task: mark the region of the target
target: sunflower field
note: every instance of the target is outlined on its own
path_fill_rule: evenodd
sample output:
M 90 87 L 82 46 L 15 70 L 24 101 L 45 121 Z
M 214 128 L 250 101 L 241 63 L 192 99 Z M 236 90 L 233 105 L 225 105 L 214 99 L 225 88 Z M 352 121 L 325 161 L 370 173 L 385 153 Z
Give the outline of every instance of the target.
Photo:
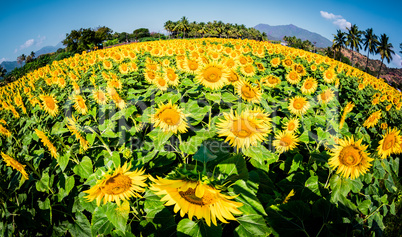
M 0 236 L 302 236 L 380 236 L 387 230 L 384 219 L 395 214 L 401 208 L 402 192 L 399 167 L 402 150 L 401 118 L 402 94 L 382 80 L 349 66 L 320 55 L 267 42 L 229 39 L 194 39 L 136 43 L 82 54 L 52 63 L 0 88 L 0 210 Z

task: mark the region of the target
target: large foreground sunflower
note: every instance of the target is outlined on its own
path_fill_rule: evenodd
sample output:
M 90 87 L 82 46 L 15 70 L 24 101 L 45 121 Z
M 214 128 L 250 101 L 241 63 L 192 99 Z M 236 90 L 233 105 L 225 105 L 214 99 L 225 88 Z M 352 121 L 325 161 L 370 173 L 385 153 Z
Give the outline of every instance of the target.
M 248 111 L 243 111 L 239 116 L 236 111 L 234 115 L 232 110 L 230 113 L 225 113 L 224 117 L 221 121 L 217 123 L 218 131 L 219 136 L 226 136 L 225 142 L 229 141 L 230 145 L 235 146 L 239 151 L 239 148 L 246 149 L 251 146 L 256 146 L 260 142 L 266 140 L 265 136 L 266 137 L 270 131 L 270 126 L 267 125 L 264 120 L 259 119 L 252 113 Z
M 329 166 L 333 168 L 337 168 L 337 173 L 345 178 L 349 178 L 354 179 L 361 175 L 365 174 L 372 165 L 370 162 L 373 160 L 365 150 L 367 149 L 368 145 L 361 145 L 362 139 L 355 141 L 353 137 L 338 140 L 339 145 L 335 146 L 332 150 L 331 157 L 328 162 Z
M 396 128 L 392 129 L 389 129 L 383 137 L 382 139 L 379 143 L 379 145 L 377 149 L 378 153 L 381 157 L 383 159 L 387 157 L 392 154 L 398 154 L 402 152 L 402 146 L 401 148 L 402 142 L 402 136 L 400 135 L 400 131 Z
M 141 169 L 140 170 L 136 169 L 135 171 L 129 171 L 131 167 L 131 164 L 125 163 L 122 167 L 118 167 L 112 174 L 105 174 L 101 180 L 98 180 L 97 184 L 92 187 L 84 192 L 90 195 L 84 197 L 90 202 L 96 199 L 96 202 L 99 207 L 102 199 L 104 204 L 115 201 L 119 206 L 121 201 L 127 200 L 132 196 L 141 197 L 141 195 L 137 193 L 145 191 L 144 187 L 148 186 L 143 182 L 147 179 L 147 175 L 143 175 L 145 171 Z
M 211 227 L 211 222 L 216 226 L 218 225 L 216 219 L 218 219 L 224 223 L 228 223 L 227 220 L 237 220 L 232 214 L 239 215 L 243 213 L 237 209 L 244 204 L 230 200 L 236 197 L 222 194 L 221 191 L 211 186 L 198 181 L 175 180 L 165 179 L 158 177 L 155 179 L 151 177 L 149 178 L 155 183 L 149 188 L 158 195 L 164 195 L 161 201 L 166 202 L 164 206 L 169 206 L 174 205 L 174 213 L 180 212 L 182 218 L 186 213 L 191 221 L 194 215 L 199 219 L 205 219 L 207 225 Z
M 242 98 L 242 99 L 252 103 L 259 103 L 261 99 L 262 94 L 261 91 L 258 87 L 252 86 L 249 82 L 242 80 L 237 84 L 236 90 L 237 94 L 239 94 Z
M 182 109 L 179 109 L 178 106 L 169 101 L 167 104 L 160 104 L 159 107 L 155 113 L 155 114 L 151 115 L 151 122 L 155 124 L 154 125 L 155 127 L 159 127 L 165 132 L 171 132 L 176 133 L 178 132 L 183 133 L 187 132 L 187 126 L 188 128 L 187 120 L 184 113 L 183 114 Z

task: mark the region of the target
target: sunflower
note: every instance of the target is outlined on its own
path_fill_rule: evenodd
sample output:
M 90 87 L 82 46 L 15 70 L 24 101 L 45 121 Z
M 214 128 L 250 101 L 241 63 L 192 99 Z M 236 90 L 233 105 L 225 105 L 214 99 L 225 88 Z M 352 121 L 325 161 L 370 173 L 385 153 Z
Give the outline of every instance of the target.
M 271 62 L 270 60 L 271 67 L 274 67 L 275 68 L 279 66 L 281 62 L 280 58 L 278 57 L 271 59 Z
M 349 178 L 354 179 L 366 173 L 368 169 L 373 165 L 370 163 L 373 159 L 369 157 L 370 154 L 365 151 L 368 146 L 366 145 L 361 145 L 362 139 L 355 141 L 353 137 L 338 140 L 339 145 L 335 146 L 335 148 L 331 150 L 331 157 L 328 162 L 329 166 L 333 168 L 337 168 L 337 173 L 345 178 Z
M 308 99 L 300 96 L 296 96 L 292 98 L 291 97 L 289 104 L 289 111 L 293 114 L 297 115 L 301 115 L 306 113 L 310 106 L 310 103 L 306 100 Z
M 103 198 L 103 204 L 106 204 L 108 202 L 116 202 L 120 207 L 120 202 L 127 200 L 134 196 L 141 198 L 142 196 L 137 193 L 145 191 L 144 187 L 148 186 L 143 182 L 147 179 L 147 175 L 143 175 L 145 171 L 142 169 L 133 171 L 129 171 L 131 168 L 131 164 L 126 163 L 122 166 L 119 166 L 113 173 L 109 172 L 103 175 L 102 179 L 97 181 L 95 185 L 88 190 L 82 192 L 89 194 L 85 197 L 89 203 L 96 199 L 97 206 L 101 205 L 101 201 Z
M 276 150 L 280 153 L 287 152 L 285 151 L 293 150 L 297 146 L 299 141 L 295 134 L 291 132 L 285 131 L 280 131 L 279 133 L 275 135 L 276 140 L 273 141 L 273 145 L 274 145 Z
M 297 72 L 299 76 L 304 76 L 306 75 L 306 71 L 303 65 L 299 64 L 294 64 L 293 66 L 293 70 Z
M 263 64 L 259 62 L 256 62 L 255 64 L 257 68 L 258 71 L 263 72 L 265 71 L 265 68 Z
M 355 106 L 356 105 L 352 102 L 348 102 L 344 109 L 339 126 L 340 130 L 342 128 L 346 119 L 347 114 L 351 112 Z
M 318 101 L 325 104 L 326 103 L 327 103 L 334 99 L 335 95 L 334 93 L 331 89 L 327 89 L 325 90 L 321 93 L 318 96 Z
M 204 86 L 213 90 L 216 90 L 221 88 L 227 83 L 227 79 L 230 75 L 229 72 L 225 66 L 217 63 L 209 63 L 200 69 L 195 78 L 197 82 L 198 82 Z
M 229 73 L 229 77 L 228 75 L 227 79 L 232 85 L 238 84 L 236 83 L 240 82 L 240 77 L 238 73 L 232 69 L 231 69 Z
M 255 119 L 260 120 L 264 123 L 269 133 L 271 130 L 271 121 L 270 114 L 266 113 L 263 109 L 259 107 L 256 107 L 250 110 L 248 108 L 246 111 L 255 118 Z
M 240 72 L 245 76 L 249 77 L 253 77 L 255 75 L 256 71 L 255 66 L 254 68 L 253 64 L 249 63 L 241 67 L 240 68 Z
M 276 86 L 280 84 L 281 81 L 280 78 L 274 75 L 270 75 L 262 78 L 261 79 L 262 84 L 267 86 L 271 88 L 275 88 Z
M 154 125 L 155 127 L 159 127 L 161 128 L 163 132 L 172 132 L 176 134 L 177 132 L 183 133 L 187 132 L 188 124 L 187 125 L 187 120 L 184 113 L 183 114 L 182 109 L 179 109 L 177 105 L 172 103 L 170 100 L 167 104 L 165 104 L 161 103 L 158 108 L 155 114 L 151 115 L 151 122 L 155 124 Z
M 5 136 L 6 137 L 10 137 L 11 136 L 11 132 L 0 124 L 0 134 Z
M 121 74 L 127 74 L 129 71 L 129 67 L 127 63 L 123 63 L 119 65 L 119 70 Z
M 44 94 L 39 96 L 39 97 L 42 101 L 43 109 L 52 116 L 55 117 L 58 112 L 58 104 L 57 106 L 58 101 L 55 99 L 54 95 L 50 95 Z
M 186 213 L 191 221 L 194 216 L 200 219 L 205 219 L 207 225 L 211 227 L 211 222 L 216 226 L 218 225 L 216 219 L 218 219 L 224 223 L 228 223 L 227 220 L 237 220 L 232 214 L 239 215 L 243 213 L 237 209 L 244 204 L 230 200 L 237 196 L 230 196 L 222 194 L 220 190 L 216 189 L 212 186 L 199 181 L 175 180 L 165 179 L 158 177 L 155 179 L 150 176 L 150 180 L 154 182 L 151 187 L 150 190 L 154 191 L 156 195 L 165 195 L 160 201 L 167 202 L 163 205 L 168 206 L 174 205 L 174 213 L 180 212 L 181 217 L 184 217 Z
M 388 124 L 386 123 L 381 123 L 380 127 L 381 127 L 382 130 L 386 130 L 388 128 Z
M 367 118 L 363 124 L 363 126 L 367 128 L 374 127 L 378 122 L 382 115 L 381 110 L 379 110 L 373 113 Z
M 144 70 L 144 76 L 147 82 L 151 84 L 152 84 L 152 82 L 156 77 L 156 72 L 152 70 Z
M 168 81 L 163 77 L 158 75 L 154 81 L 153 80 L 153 84 L 154 84 L 162 91 L 166 91 L 168 87 Z
M 80 129 L 81 130 L 80 126 L 78 125 L 74 117 L 70 118 L 67 118 L 67 127 L 70 131 L 76 138 L 78 140 L 79 140 L 81 148 L 85 151 L 88 149 L 89 144 L 87 140 L 83 137 L 82 137 L 81 133 Z
M 236 90 L 237 94 L 239 94 L 242 98 L 242 99 L 252 103 L 259 103 L 262 94 L 260 89 L 256 87 L 251 85 L 249 82 L 242 80 L 237 84 Z
M 23 165 L 11 157 L 6 154 L 2 152 L 1 151 L 1 155 L 4 161 L 5 163 L 6 161 L 6 166 L 9 166 L 18 171 L 19 171 L 24 179 L 28 180 L 29 177 L 28 176 L 27 172 L 25 170 L 25 166 L 27 165 Z
M 74 106 L 75 110 L 79 112 L 80 114 L 85 115 L 87 113 L 88 109 L 87 104 L 86 106 L 85 100 L 81 95 L 77 95 L 75 93 L 72 97 L 72 101 L 74 102 L 73 108 Z
M 195 74 L 197 70 L 200 66 L 200 64 L 195 60 L 187 59 L 185 64 L 184 68 L 186 72 L 191 74 Z
M 286 80 L 291 84 L 297 84 L 299 81 L 300 83 L 301 77 L 296 71 L 292 70 L 290 71 L 286 74 Z
M 398 154 L 402 152 L 401 147 L 402 143 L 402 136 L 400 135 L 400 131 L 396 128 L 392 129 L 388 129 L 388 130 L 379 143 L 377 150 L 382 159 L 384 159 L 390 155 L 393 154 Z
M 115 104 L 118 108 L 122 109 L 124 108 L 126 104 L 124 100 L 123 100 L 115 89 L 115 88 L 111 87 L 113 88 L 108 88 L 108 94 L 111 99 Z
M 316 79 L 309 77 L 303 82 L 303 84 L 301 88 L 301 92 L 306 95 L 312 94 L 316 91 L 318 84 L 316 80 Z
M 334 82 L 337 78 L 336 74 L 333 68 L 328 68 L 323 74 L 323 78 L 325 82 L 330 84 Z
M 174 85 L 172 86 L 177 86 L 179 82 L 179 78 L 174 69 L 172 68 L 165 68 L 164 73 L 164 78 L 168 83 L 169 84 Z
M 103 63 L 103 67 L 108 70 L 109 70 L 113 68 L 113 66 L 112 62 L 108 60 L 104 60 Z
M 224 118 L 217 123 L 218 131 L 219 136 L 226 136 L 225 142 L 229 141 L 230 145 L 235 146 L 237 150 L 242 149 L 246 149 L 252 146 L 257 146 L 258 142 L 264 141 L 270 130 L 270 126 L 267 126 L 263 120 L 257 119 L 255 115 L 246 110 L 247 111 L 242 111 L 240 115 L 237 114 L 237 111 L 234 115 L 232 110 L 230 113 L 224 113 Z
M 108 97 L 107 97 L 105 92 L 100 89 L 93 91 L 92 96 L 96 103 L 101 104 L 99 105 L 103 105 L 107 104 L 108 100 Z
M 282 61 L 282 65 L 287 68 L 290 68 L 292 66 L 293 62 L 294 61 L 290 58 L 287 58 Z
M 45 134 L 45 133 L 37 129 L 35 129 L 35 131 L 36 135 L 40 138 L 45 147 L 47 147 L 52 157 L 54 157 L 56 160 L 58 157 L 58 155 L 56 147 L 54 146 Z
M 300 120 L 297 118 L 292 118 L 290 119 L 286 122 L 284 123 L 282 128 L 286 130 L 285 131 L 292 133 L 294 132 L 299 128 L 300 124 Z

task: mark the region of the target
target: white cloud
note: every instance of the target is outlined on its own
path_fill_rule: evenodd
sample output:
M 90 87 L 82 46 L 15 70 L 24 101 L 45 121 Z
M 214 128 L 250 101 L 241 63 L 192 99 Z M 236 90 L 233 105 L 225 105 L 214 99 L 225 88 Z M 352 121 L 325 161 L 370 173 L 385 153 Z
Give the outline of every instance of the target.
M 402 57 L 397 54 L 396 54 L 394 55 L 393 56 L 393 60 L 392 58 L 391 64 L 392 64 L 398 68 L 401 68 L 402 66 Z
M 3 57 L 3 58 L 0 59 L 0 64 L 5 61 L 7 60 L 7 59 Z
M 44 36 L 38 35 L 38 40 L 36 42 L 36 46 L 39 46 L 46 40 L 46 36 Z
M 350 28 L 351 27 L 351 23 L 349 22 L 340 15 L 336 15 L 332 13 L 329 13 L 324 11 L 320 11 L 321 16 L 326 19 L 329 20 L 331 20 L 333 24 L 337 26 L 338 28 L 342 30 L 346 30 L 346 28 Z
M 27 40 L 24 44 L 20 46 L 20 50 L 27 48 L 31 46 L 35 43 L 35 40 L 34 39 L 31 39 Z
M 324 11 L 320 11 L 321 16 L 326 19 L 331 20 L 341 18 L 343 17 L 339 15 L 334 15 L 333 13 L 329 13 Z

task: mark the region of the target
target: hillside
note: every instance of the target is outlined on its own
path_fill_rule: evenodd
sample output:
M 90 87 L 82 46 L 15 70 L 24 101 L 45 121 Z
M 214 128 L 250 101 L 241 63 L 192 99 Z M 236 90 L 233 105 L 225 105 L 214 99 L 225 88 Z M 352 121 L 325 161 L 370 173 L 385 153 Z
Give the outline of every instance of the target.
M 308 40 L 313 43 L 314 42 L 316 42 L 316 46 L 322 48 L 328 47 L 332 45 L 332 42 L 326 38 L 318 34 L 298 27 L 292 24 L 288 25 L 285 25 L 271 26 L 267 24 L 259 24 L 254 27 L 254 28 L 262 32 L 264 32 L 268 35 L 268 39 L 282 41 L 283 36 L 294 36 L 303 40 Z
M 381 75 L 380 77 L 385 79 L 390 83 L 402 84 L 402 69 L 393 68 L 389 68 L 384 64 L 382 67 L 381 71 Z M 368 57 L 357 52 L 354 52 L 353 60 L 355 65 L 354 66 L 359 68 L 364 71 L 366 66 L 367 58 Z M 379 69 L 381 65 L 381 61 L 379 60 L 373 59 L 369 59 L 368 67 L 371 71 L 376 72 L 375 75 L 376 76 Z M 351 50 L 347 49 L 342 49 L 342 54 L 346 57 L 350 59 L 352 58 Z
M 17 61 L 3 61 L 0 65 L 2 67 L 6 69 L 7 71 L 7 73 L 12 71 L 14 68 L 22 66 L 24 64 L 20 65 L 19 65 Z

